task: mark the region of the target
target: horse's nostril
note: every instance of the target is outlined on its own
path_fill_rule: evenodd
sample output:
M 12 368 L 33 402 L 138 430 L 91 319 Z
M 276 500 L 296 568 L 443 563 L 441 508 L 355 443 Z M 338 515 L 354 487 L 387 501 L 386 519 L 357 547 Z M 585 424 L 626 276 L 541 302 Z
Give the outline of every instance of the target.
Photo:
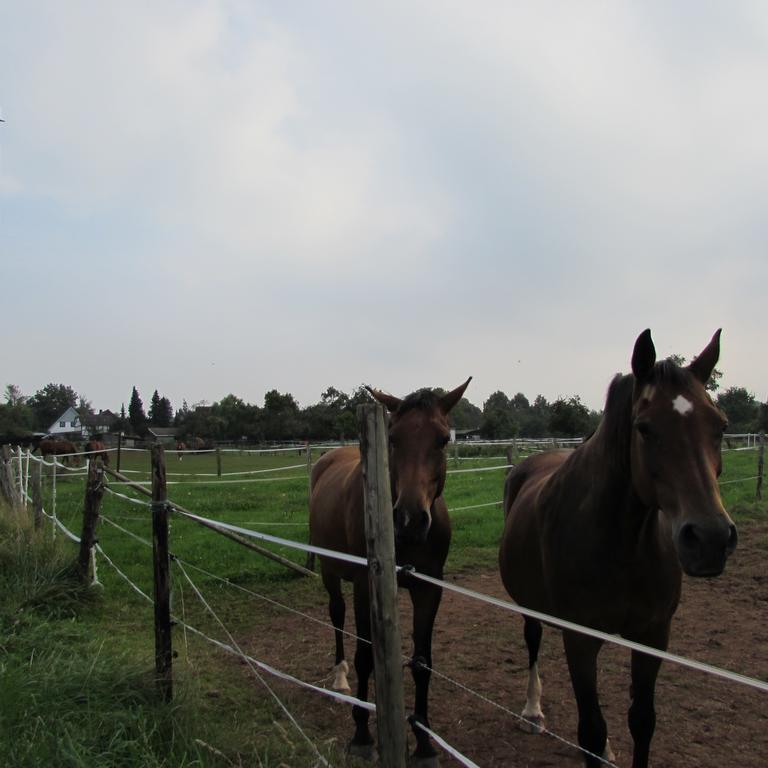
M 698 536 L 694 524 L 686 523 L 681 528 L 679 535 L 679 540 L 682 545 L 688 547 L 692 547 L 696 545 L 698 541 Z
M 729 528 L 729 536 L 726 548 L 727 553 L 730 554 L 734 552 L 737 546 L 738 540 L 738 535 L 737 530 L 735 525 L 731 524 Z

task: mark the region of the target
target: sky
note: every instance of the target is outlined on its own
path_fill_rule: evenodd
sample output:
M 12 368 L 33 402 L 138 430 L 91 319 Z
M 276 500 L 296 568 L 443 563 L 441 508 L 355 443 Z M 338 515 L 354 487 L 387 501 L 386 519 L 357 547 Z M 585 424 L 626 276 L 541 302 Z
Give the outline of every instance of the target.
M 330 385 L 349 393 L 363 382 L 401 396 L 426 385 L 451 389 L 473 375 L 466 397 L 480 407 L 494 390 L 553 398 L 577 395 L 599 410 L 612 374 L 628 370 L 635 338 L 649 326 L 659 355 L 696 355 L 722 326 L 721 387 L 744 386 L 762 401 L 768 399 L 765 299 L 768 277 L 768 5 L 762 2 L 365 2 L 278 2 L 193 0 L 154 2 L 0 2 L 0 288 L 4 321 L 0 385 L 17 384 L 27 396 L 51 382 L 68 384 L 99 408 L 120 409 L 135 385 L 147 405 L 155 388 L 174 404 L 216 401 L 230 393 L 260 405 L 267 390 L 290 391 L 303 407 L 316 402 Z

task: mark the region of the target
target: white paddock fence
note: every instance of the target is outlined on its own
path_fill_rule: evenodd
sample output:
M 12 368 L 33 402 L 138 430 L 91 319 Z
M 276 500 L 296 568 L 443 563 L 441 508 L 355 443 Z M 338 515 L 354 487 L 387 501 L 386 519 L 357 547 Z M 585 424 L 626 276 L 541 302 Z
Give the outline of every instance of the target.
M 535 618 L 561 628 L 583 633 L 623 647 L 644 652 L 668 662 L 716 676 L 737 685 L 747 686 L 762 693 L 768 693 L 767 682 L 697 661 L 636 644 L 619 637 L 603 633 L 522 608 L 513 603 L 473 591 L 451 582 L 439 581 L 410 570 L 410 577 L 423 580 L 464 596 L 504 610 Z M 260 673 L 265 673 L 328 697 L 373 710 L 373 705 L 297 679 L 245 654 L 238 646 L 209 603 L 192 581 L 187 569 L 195 569 L 225 582 L 234 588 L 243 589 L 190 563 L 174 558 L 174 562 L 199 599 L 227 634 L 230 643 L 219 642 L 174 614 L 174 619 L 180 627 L 229 653 L 240 656 L 267 688 L 287 717 L 311 746 L 317 756 L 318 764 L 328 764 Z M 171 509 L 181 516 L 215 530 L 315 554 L 344 560 L 367 568 L 368 563 L 366 559 L 330 551 L 284 538 L 270 535 L 244 526 L 226 523 L 194 514 L 168 501 Z M 38 457 L 18 451 L 7 463 L 15 482 L 24 507 L 32 501 L 30 494 L 30 465 L 43 462 Z M 98 582 L 96 575 L 96 556 L 97 552 L 146 602 L 155 602 L 130 579 L 97 543 L 90 548 L 92 580 Z M 72 476 L 84 476 L 87 471 L 66 467 L 55 459 L 44 464 L 50 468 L 52 483 L 63 473 Z M 54 531 L 60 531 L 70 540 L 79 544 L 81 538 L 65 527 L 56 516 L 55 506 L 51 513 L 42 511 L 51 521 Z M 464 765 L 475 766 L 473 761 L 456 750 L 437 734 L 432 734 L 438 743 L 455 759 Z M 106 486 L 106 490 L 136 507 L 151 508 L 151 503 L 124 494 L 111 487 L 111 483 Z M 147 548 L 152 544 L 108 519 L 102 518 L 109 524 L 138 540 Z M 507 463 L 496 466 L 448 471 L 452 473 L 472 471 L 488 471 L 508 469 Z M 494 506 L 502 502 L 455 507 L 452 511 Z M 457 682 L 446 679 L 495 706 L 499 706 L 482 695 Z M 549 731 L 552 736 L 578 750 L 578 746 Z M 246 590 L 242 590 L 256 597 L 270 601 L 268 597 Z M 137 487 L 139 483 L 122 484 L 124 490 Z M 521 716 L 505 709 L 510 716 L 521 720 Z M 50 496 L 54 505 L 56 497 L 55 492 Z M 437 669 L 432 672 L 443 677 Z M 319 621 L 307 615 L 308 620 Z M 755 478 L 745 478 L 736 482 Z

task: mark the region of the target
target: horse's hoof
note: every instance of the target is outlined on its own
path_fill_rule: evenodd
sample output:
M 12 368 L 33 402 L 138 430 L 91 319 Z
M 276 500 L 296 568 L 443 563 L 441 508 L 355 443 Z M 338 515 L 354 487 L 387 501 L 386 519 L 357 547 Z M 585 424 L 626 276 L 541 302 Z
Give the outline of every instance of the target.
M 358 744 L 350 741 L 347 751 L 349 755 L 369 762 L 374 762 L 377 758 L 377 752 L 374 744 Z
M 520 723 L 521 730 L 527 733 L 536 735 L 542 733 L 545 728 L 545 717 L 542 715 L 523 715 L 523 719 Z
M 435 753 L 435 755 L 423 757 L 412 755 L 409 760 L 408 764 L 408 768 L 439 768 L 440 765 L 438 757 Z

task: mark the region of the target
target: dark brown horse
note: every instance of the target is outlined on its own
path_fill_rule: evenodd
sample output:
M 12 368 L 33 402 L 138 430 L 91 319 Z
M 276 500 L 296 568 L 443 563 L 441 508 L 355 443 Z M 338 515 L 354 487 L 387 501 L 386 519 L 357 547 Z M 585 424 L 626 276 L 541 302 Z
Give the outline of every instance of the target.
M 602 422 L 592 437 L 576 450 L 544 453 L 525 460 L 507 475 L 504 498 L 505 526 L 500 551 L 500 573 L 507 591 L 520 605 L 661 649 L 667 648 L 671 620 L 680 598 L 682 570 L 692 576 L 718 576 L 736 545 L 736 529 L 721 503 L 717 479 L 721 471 L 721 440 L 727 421 L 704 389 L 719 356 L 719 329 L 703 352 L 685 369 L 667 360 L 657 363 L 650 331 L 646 330 L 635 342 L 631 375 L 617 375 L 610 386 Z M 572 631 L 563 631 L 563 641 L 578 710 L 578 742 L 585 751 L 612 759 L 598 697 L 595 662 L 603 642 Z M 655 724 L 654 691 L 660 660 L 633 650 L 631 668 L 631 705 L 627 719 L 634 742 L 633 768 L 646 768 Z M 525 618 L 525 633 L 529 654 L 529 684 L 524 716 L 538 725 L 543 724 L 537 658 L 542 631 L 540 622 Z M 586 755 L 586 766 L 598 766 L 598 758 Z
M 110 462 L 109 454 L 107 450 L 104 442 L 95 438 L 91 438 L 85 445 L 84 449 L 89 459 L 94 459 L 98 457 L 102 459 L 104 465 L 108 466 Z
M 450 543 L 451 528 L 443 493 L 446 470 L 445 447 L 449 440 L 448 414 L 462 396 L 471 378 L 452 392 L 439 396 L 428 390 L 420 390 L 402 399 L 369 388 L 374 398 L 385 405 L 391 415 L 389 430 L 390 452 L 389 463 L 392 491 L 397 564 L 413 565 L 418 571 L 441 579 Z M 319 459 L 312 471 L 310 509 L 310 539 L 312 544 L 333 550 L 366 557 L 363 481 L 359 447 L 349 446 L 331 450 Z M 329 594 L 329 612 L 335 631 L 336 648 L 334 689 L 349 693 L 343 643 L 345 607 L 341 586 L 341 579 L 353 582 L 355 620 L 358 639 L 355 657 L 358 699 L 367 700 L 369 679 L 373 666 L 370 623 L 368 575 L 365 568 L 320 556 L 321 577 Z M 413 629 L 414 651 L 411 668 L 416 690 L 414 718 L 427 726 L 428 690 L 432 660 L 432 634 L 442 589 L 409 578 L 407 586 L 413 605 Z M 354 754 L 371 756 L 373 742 L 368 726 L 368 710 L 353 707 L 355 730 L 349 750 Z M 428 736 L 414 724 L 417 745 L 414 755 L 415 764 L 434 765 L 436 753 Z
M 38 447 L 41 456 L 54 456 L 64 455 L 63 463 L 73 466 L 78 465 L 78 457 L 76 456 L 77 450 L 76 446 L 68 440 L 52 438 L 45 438 L 40 441 Z

